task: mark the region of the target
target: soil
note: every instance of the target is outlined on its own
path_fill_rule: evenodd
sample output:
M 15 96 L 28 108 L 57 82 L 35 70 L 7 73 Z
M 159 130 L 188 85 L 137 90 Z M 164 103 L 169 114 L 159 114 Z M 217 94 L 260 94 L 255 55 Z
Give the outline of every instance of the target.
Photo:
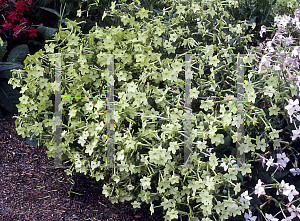
M 13 114 L 9 114 L 0 119 L 0 204 L 0 221 L 24 221 L 28 220 L 33 221 L 45 221 L 49 220 L 53 221 L 84 220 L 113 220 L 120 221 L 128 220 L 137 221 L 141 220 L 146 221 L 157 221 L 164 220 L 162 212 L 159 211 L 150 216 L 149 205 L 142 205 L 140 209 L 135 210 L 129 202 L 113 204 L 102 194 L 102 189 L 103 183 L 97 181 L 83 174 L 73 174 L 72 178 L 75 183 L 73 186 L 72 181 L 65 173 L 63 168 L 54 169 L 54 159 L 47 157 L 44 148 L 28 145 L 26 143 L 26 139 L 16 133 Z M 76 193 L 67 194 L 71 190 Z

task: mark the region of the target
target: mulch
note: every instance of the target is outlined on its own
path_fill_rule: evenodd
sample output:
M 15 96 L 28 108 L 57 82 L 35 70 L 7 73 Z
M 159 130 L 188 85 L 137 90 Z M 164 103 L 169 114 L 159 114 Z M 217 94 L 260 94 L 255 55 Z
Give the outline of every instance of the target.
M 103 183 L 97 181 L 83 174 L 73 174 L 72 178 L 76 183 L 72 186 L 72 180 L 68 180 L 69 177 L 65 174 L 64 169 L 53 169 L 54 159 L 47 157 L 44 148 L 32 146 L 26 144 L 26 139 L 16 133 L 13 114 L 8 114 L 4 118 L 0 118 L 0 220 L 7 221 L 27 220 L 34 221 L 43 221 L 94 220 L 109 220 L 156 221 L 164 220 L 162 212 L 155 209 L 155 213 L 151 217 L 149 209 L 149 205 L 142 205 L 140 209 L 134 210 L 129 202 L 113 204 L 102 194 L 102 189 Z M 67 195 L 72 187 L 72 192 L 78 193 L 83 195 L 73 194 Z

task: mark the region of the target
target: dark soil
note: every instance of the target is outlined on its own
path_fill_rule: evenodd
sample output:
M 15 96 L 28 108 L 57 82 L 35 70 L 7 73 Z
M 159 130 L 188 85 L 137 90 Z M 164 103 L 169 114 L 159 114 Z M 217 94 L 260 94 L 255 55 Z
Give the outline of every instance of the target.
M 20 220 L 41 221 L 94 220 L 114 220 L 119 221 L 129 220 L 136 221 L 140 220 L 147 221 L 153 220 L 157 221 L 164 220 L 162 213 L 157 212 L 151 217 L 148 204 L 135 211 L 129 202 L 112 204 L 102 193 L 102 189 L 103 183 L 82 174 L 73 174 L 72 178 L 76 185 L 72 185 L 72 181 L 65 173 L 63 168 L 54 169 L 54 158 L 48 158 L 43 148 L 32 146 L 26 144 L 26 139 L 18 135 L 15 129 L 13 114 L 9 114 L 0 119 L 0 221 L 15 221 Z M 73 192 L 78 193 L 83 195 L 73 194 L 67 195 L 71 188 Z

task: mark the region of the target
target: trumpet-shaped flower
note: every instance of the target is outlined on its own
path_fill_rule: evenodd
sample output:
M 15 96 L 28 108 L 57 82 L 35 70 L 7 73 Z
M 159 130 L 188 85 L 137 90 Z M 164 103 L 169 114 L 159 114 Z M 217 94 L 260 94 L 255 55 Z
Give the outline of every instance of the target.
M 300 168 L 293 168 L 289 170 L 293 175 L 293 176 L 300 175 Z
M 249 214 L 247 213 L 244 214 L 245 221 L 256 221 L 257 217 L 258 216 L 252 216 L 252 213 Z
M 249 196 L 248 195 L 248 190 L 242 193 L 239 201 L 243 203 L 243 202 L 247 202 L 248 205 L 250 205 L 250 200 L 253 198 Z
M 290 161 L 288 157 L 287 157 L 285 153 L 280 154 L 279 152 L 277 155 L 277 163 L 278 163 L 284 168 L 286 167 L 287 163 L 288 162 Z
M 265 195 L 266 193 L 263 185 L 262 184 L 261 180 L 259 178 L 258 182 L 255 187 L 255 194 L 259 195 L 257 196 L 260 197 L 260 195 Z
M 299 206 L 297 207 L 294 206 L 294 205 L 290 205 L 292 206 L 287 208 L 288 210 L 291 214 L 292 219 L 296 217 L 296 215 L 299 219 L 300 217 L 300 210 Z
M 285 182 L 283 179 L 281 182 L 281 186 L 283 189 L 283 195 L 288 196 L 289 201 L 291 202 L 293 200 L 294 196 L 299 194 L 300 193 L 296 190 L 294 185 L 289 185 L 289 183 L 285 183 Z
M 265 216 L 267 221 L 278 221 L 279 219 L 272 216 L 274 215 L 270 214 L 267 214 L 266 212 Z

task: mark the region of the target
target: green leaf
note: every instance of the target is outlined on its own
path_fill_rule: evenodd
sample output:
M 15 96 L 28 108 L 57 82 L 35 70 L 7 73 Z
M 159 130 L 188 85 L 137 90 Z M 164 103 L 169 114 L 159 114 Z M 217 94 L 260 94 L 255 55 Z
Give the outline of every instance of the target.
M 41 26 L 40 26 L 37 28 L 39 32 L 43 37 L 46 40 L 52 39 L 51 38 L 54 34 L 54 33 L 58 31 L 58 29 L 49 27 Z
M 17 110 L 16 104 L 18 104 L 20 103 L 19 98 L 20 97 L 19 93 L 17 89 L 13 89 L 12 85 L 10 85 L 5 81 L 0 81 L 0 106 L 4 107 L 3 108 L 11 113 L 16 114 L 18 113 L 18 108 Z
M 7 46 L 7 41 L 3 42 L 1 38 L 0 39 L 0 62 L 1 62 L 4 55 L 6 54 L 7 50 L 5 50 Z
M 289 174 L 290 171 L 288 170 L 283 170 L 285 171 L 280 171 L 282 172 L 278 171 L 274 174 L 274 178 L 277 180 L 282 178 Z
M 29 145 L 34 146 L 38 146 L 38 141 L 36 136 L 35 136 L 33 132 L 31 132 L 30 137 L 26 137 L 26 144 Z M 40 134 L 37 136 L 40 137 Z M 42 144 L 39 145 L 40 147 L 41 145 Z
M 29 55 L 30 54 L 28 46 L 25 44 L 21 44 L 23 45 L 19 45 L 14 48 L 13 49 L 9 54 L 7 60 L 7 62 L 11 62 L 18 63 L 22 64 L 25 59 L 26 59 L 27 55 Z
M 35 40 L 28 40 L 28 43 L 33 43 L 31 44 L 37 45 L 42 47 L 44 45 L 40 42 Z
M 65 25 L 66 22 L 70 22 L 66 19 L 60 19 L 59 21 L 60 23 L 64 23 Z
M 259 180 L 260 178 L 262 182 L 267 183 L 272 182 L 272 179 L 269 173 L 270 172 L 267 172 L 259 171 L 258 176 Z
M 61 15 L 55 10 L 50 8 L 44 7 L 38 7 L 52 13 L 56 15 L 60 18 L 61 18 Z
M 24 65 L 22 64 L 11 62 L 0 62 L 0 78 L 4 78 L 8 79 L 12 78 L 12 69 L 23 69 L 24 67 Z M 19 75 L 15 74 L 15 78 L 19 77 L 17 76 Z

